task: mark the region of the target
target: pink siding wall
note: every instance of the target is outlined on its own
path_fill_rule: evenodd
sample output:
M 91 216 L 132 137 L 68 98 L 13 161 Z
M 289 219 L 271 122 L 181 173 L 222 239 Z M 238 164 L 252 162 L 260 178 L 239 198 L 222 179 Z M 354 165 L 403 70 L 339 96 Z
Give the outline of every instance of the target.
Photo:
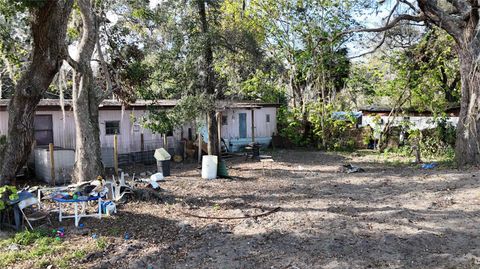
M 103 147 L 113 147 L 113 135 L 105 135 L 105 121 L 120 121 L 120 134 L 118 135 L 119 153 L 135 152 L 140 151 L 141 145 L 141 134 L 143 131 L 145 144 L 145 150 L 151 150 L 162 146 L 162 138 L 160 134 L 155 134 L 139 125 L 140 118 L 147 112 L 144 110 L 124 110 L 123 117 L 120 110 L 100 110 L 99 118 L 101 145 Z M 61 111 L 38 111 L 37 114 L 47 114 L 52 115 L 53 125 L 54 145 L 60 147 L 74 149 L 75 145 L 75 127 L 74 123 L 73 112 L 69 111 L 65 111 L 65 120 Z M 276 130 L 276 108 L 272 107 L 267 107 L 259 109 L 255 109 L 255 137 L 270 137 Z M 238 113 L 247 113 L 247 137 L 251 137 L 251 111 L 246 109 L 233 109 L 222 112 L 228 117 L 228 124 L 222 126 L 222 137 L 226 139 L 233 139 L 239 137 L 239 132 Z M 0 135 L 6 135 L 8 127 L 8 111 L 0 111 Z M 188 124 L 183 127 L 183 137 L 188 138 L 188 128 L 191 127 L 194 138 L 197 131 L 195 124 Z M 172 145 L 176 139 L 177 141 L 181 139 L 181 130 L 179 129 L 174 131 L 174 136 L 169 138 L 168 144 Z M 266 123 L 266 115 L 270 114 L 270 123 Z
M 99 118 L 100 130 L 100 136 L 102 147 L 113 147 L 113 135 L 106 135 L 105 130 L 105 121 L 120 121 L 120 133 L 118 136 L 119 153 L 137 152 L 141 150 L 141 135 L 143 131 L 144 136 L 145 150 L 150 150 L 161 146 L 163 141 L 161 135 L 152 133 L 149 129 L 146 129 L 141 126 L 140 121 L 141 117 L 145 114 L 145 111 L 125 110 L 122 116 L 122 111 L 114 110 L 108 111 L 104 110 L 100 112 Z
M 101 110 L 99 116 L 101 147 L 113 147 L 113 135 L 105 135 L 105 121 L 120 121 L 120 133 L 118 137 L 119 153 L 124 153 L 140 151 L 141 145 L 141 133 L 144 133 L 145 150 L 155 149 L 162 146 L 162 136 L 154 134 L 149 130 L 135 124 L 131 121 L 132 117 L 138 120 L 146 111 L 141 111 L 125 110 L 122 117 L 121 111 L 115 110 Z M 75 129 L 73 112 L 66 110 L 65 117 L 65 122 L 61 111 L 39 111 L 35 114 L 42 115 L 52 115 L 53 125 L 53 133 L 55 146 L 72 149 L 75 149 Z M 0 111 L 0 135 L 6 135 L 8 128 L 8 112 L 4 111 Z M 173 144 L 173 138 L 169 138 L 169 142 Z

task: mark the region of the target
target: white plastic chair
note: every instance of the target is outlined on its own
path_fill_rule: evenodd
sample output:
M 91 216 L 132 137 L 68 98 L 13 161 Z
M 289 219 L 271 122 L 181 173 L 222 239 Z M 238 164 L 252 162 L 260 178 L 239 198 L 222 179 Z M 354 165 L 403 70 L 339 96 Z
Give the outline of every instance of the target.
M 113 197 L 112 198 L 113 201 L 118 202 L 122 199 L 124 195 L 128 194 L 132 194 L 133 192 L 130 186 L 126 183 L 124 175 L 122 171 L 118 185 L 117 183 L 114 176 L 112 182 L 107 183 L 112 185 L 111 186 L 111 192 Z
M 18 207 L 24 219 L 27 223 L 29 227 L 33 230 L 33 226 L 32 226 L 31 222 L 38 221 L 43 219 L 47 219 L 48 223 L 52 224 L 49 217 L 49 213 L 46 211 L 41 209 L 39 201 L 34 197 L 30 197 L 24 200 L 23 200 L 18 203 Z M 25 209 L 30 207 L 32 208 L 32 212 L 25 213 Z

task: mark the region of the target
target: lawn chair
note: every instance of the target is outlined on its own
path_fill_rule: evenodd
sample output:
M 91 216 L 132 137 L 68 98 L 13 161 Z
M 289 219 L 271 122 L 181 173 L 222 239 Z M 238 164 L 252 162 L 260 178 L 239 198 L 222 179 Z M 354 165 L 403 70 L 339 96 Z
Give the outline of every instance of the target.
M 112 194 L 112 199 L 113 201 L 121 203 L 122 201 L 125 202 L 124 196 L 133 194 L 133 191 L 131 187 L 126 183 L 124 174 L 123 171 L 119 179 L 119 183 L 116 182 L 115 178 L 114 176 L 112 181 L 107 183 L 111 186 Z
M 27 223 L 31 230 L 33 230 L 33 226 L 32 226 L 31 222 L 38 221 L 43 219 L 47 219 L 48 223 L 52 224 L 50 219 L 49 216 L 49 212 L 40 208 L 40 204 L 38 200 L 34 197 L 31 197 L 21 201 L 17 205 L 24 219 Z

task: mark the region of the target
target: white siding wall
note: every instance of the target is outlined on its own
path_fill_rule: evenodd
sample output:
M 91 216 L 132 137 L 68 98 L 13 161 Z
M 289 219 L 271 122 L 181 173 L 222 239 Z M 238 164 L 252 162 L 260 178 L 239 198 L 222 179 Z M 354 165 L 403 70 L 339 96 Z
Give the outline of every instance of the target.
M 433 121 L 433 117 L 421 116 L 411 116 L 410 118 L 409 116 L 409 121 L 414 124 L 415 127 L 421 130 L 427 129 L 436 127 Z M 363 116 L 362 119 L 362 126 L 366 126 L 369 125 L 374 126 L 373 119 L 374 121 L 375 116 Z M 446 121 L 451 123 L 455 126 L 457 126 L 458 122 L 458 117 L 450 117 L 448 121 Z M 394 119 L 394 125 L 398 125 L 399 123 L 403 121 L 403 117 L 401 116 Z M 380 116 L 383 120 L 384 124 L 386 124 L 388 120 L 388 116 Z
M 6 111 L 0 111 L 0 135 L 7 135 L 8 127 L 8 112 Z
M 255 109 L 254 115 L 255 119 L 254 121 L 255 127 L 255 137 L 270 137 L 277 132 L 276 128 L 277 124 L 276 113 L 276 107 L 265 107 L 260 109 Z M 239 113 L 246 113 L 246 119 L 247 137 L 252 137 L 251 126 L 252 121 L 251 114 L 251 110 L 245 109 L 233 109 L 222 112 L 222 116 L 227 116 L 228 125 L 222 125 L 222 137 L 226 139 L 239 139 Z M 268 124 L 266 121 L 266 116 L 268 113 L 270 116 L 270 121 Z
M 75 129 L 73 111 L 65 111 L 65 120 L 62 111 L 37 111 L 36 114 L 39 115 L 52 115 L 54 145 L 58 147 L 69 149 L 75 149 Z

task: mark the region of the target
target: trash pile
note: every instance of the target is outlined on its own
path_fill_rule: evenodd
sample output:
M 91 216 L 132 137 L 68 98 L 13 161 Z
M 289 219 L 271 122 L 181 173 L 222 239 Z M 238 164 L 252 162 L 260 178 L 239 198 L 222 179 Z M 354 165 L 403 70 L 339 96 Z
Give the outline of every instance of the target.
M 344 164 L 340 170 L 344 173 L 350 174 L 351 173 L 364 172 L 366 171 L 362 168 L 355 166 L 354 166 L 350 164 Z

